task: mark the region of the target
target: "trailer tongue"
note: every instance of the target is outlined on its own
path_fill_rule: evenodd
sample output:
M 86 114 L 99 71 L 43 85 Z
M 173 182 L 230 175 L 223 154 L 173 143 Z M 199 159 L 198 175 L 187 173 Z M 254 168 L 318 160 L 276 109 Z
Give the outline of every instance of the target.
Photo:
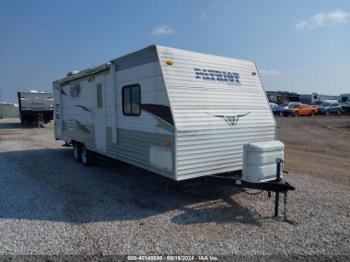
M 276 166 L 276 179 L 271 181 L 259 183 L 247 182 L 242 179 L 242 172 L 239 171 L 234 173 L 231 175 L 213 175 L 205 177 L 206 182 L 226 185 L 231 185 L 237 187 L 249 189 L 256 189 L 266 191 L 268 192 L 268 196 L 271 197 L 271 192 L 275 192 L 275 199 L 274 216 L 278 218 L 279 212 L 279 196 L 281 192 L 284 197 L 284 221 L 287 221 L 287 191 L 294 191 L 296 188 L 287 182 L 283 181 L 280 175 L 281 171 L 281 167 L 283 162 L 281 159 L 277 159 Z
M 276 140 L 274 141 L 258 142 L 245 144 L 243 150 L 243 165 L 242 172 L 236 176 L 211 176 L 207 177 L 213 182 L 218 182 L 232 185 L 244 188 L 258 189 L 269 192 L 269 197 L 271 196 L 271 192 L 275 192 L 275 209 L 274 216 L 277 217 L 279 213 L 279 194 L 284 193 L 284 219 L 287 220 L 286 215 L 287 193 L 290 190 L 295 190 L 295 187 L 286 182 L 282 181 L 283 174 L 284 144 L 281 142 Z

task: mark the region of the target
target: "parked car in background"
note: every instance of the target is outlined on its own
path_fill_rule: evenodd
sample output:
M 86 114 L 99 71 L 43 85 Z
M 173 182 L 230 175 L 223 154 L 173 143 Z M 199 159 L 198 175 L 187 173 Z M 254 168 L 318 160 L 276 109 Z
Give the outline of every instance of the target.
M 350 114 L 350 103 L 346 104 L 342 104 L 340 105 L 341 107 L 341 112 L 344 114 Z
M 300 102 L 292 102 L 288 104 L 286 105 L 288 106 L 285 106 L 282 112 L 282 115 L 286 117 L 290 115 L 294 116 L 295 114 L 295 113 L 301 104 Z
M 278 104 L 273 103 L 269 103 L 269 104 L 274 115 L 279 114 L 277 113 L 278 105 Z
M 288 105 L 289 104 L 278 104 L 280 105 L 272 103 L 270 103 L 275 105 L 272 108 L 273 114 L 277 116 L 283 116 L 283 114 L 284 108 L 285 110 Z
M 342 108 L 339 102 L 325 102 L 319 106 L 320 112 L 322 114 L 328 115 L 333 114 L 335 114 L 340 115 L 342 112 Z
M 295 117 L 302 116 L 312 116 L 319 112 L 318 111 L 319 109 L 313 106 L 304 104 L 297 102 L 292 102 L 291 104 L 290 102 L 285 110 L 284 108 L 283 115 L 286 117 L 290 115 Z
M 313 106 L 316 108 L 320 108 L 318 107 L 323 103 L 325 102 L 321 100 L 317 101 L 315 101 L 310 105 Z

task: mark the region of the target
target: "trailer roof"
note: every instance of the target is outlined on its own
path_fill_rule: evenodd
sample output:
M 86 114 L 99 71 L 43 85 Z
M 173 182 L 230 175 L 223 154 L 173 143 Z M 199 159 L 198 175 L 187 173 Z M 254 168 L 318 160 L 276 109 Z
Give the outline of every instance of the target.
M 46 92 L 40 91 L 36 92 L 24 91 L 19 91 L 16 93 L 25 94 L 52 94 L 52 92 Z
M 147 47 L 136 51 L 134 51 L 120 57 L 113 59 L 106 63 L 93 67 L 80 71 L 77 73 L 67 76 L 55 81 L 62 85 L 68 83 L 72 81 L 100 73 L 109 70 L 112 63 L 116 65 L 116 69 L 120 70 L 128 68 L 134 66 L 150 62 L 157 60 L 157 52 L 153 52 L 158 48 L 156 47 L 165 49 L 167 48 L 171 49 L 175 49 L 175 48 L 166 47 L 157 45 L 151 45 Z M 255 61 L 233 58 L 229 58 L 231 59 L 248 62 L 253 62 Z M 226 58 L 228 57 L 213 55 L 204 53 L 202 54 L 208 55 L 214 57 L 219 57 Z M 178 50 L 186 51 L 201 54 L 200 52 L 196 52 L 182 49 L 176 49 Z
M 57 82 L 62 85 L 72 81 L 75 80 L 88 76 L 99 73 L 104 71 L 109 70 L 110 64 L 111 63 L 104 63 L 104 64 L 94 67 L 83 70 L 75 74 L 74 74 L 67 76 L 53 82 Z

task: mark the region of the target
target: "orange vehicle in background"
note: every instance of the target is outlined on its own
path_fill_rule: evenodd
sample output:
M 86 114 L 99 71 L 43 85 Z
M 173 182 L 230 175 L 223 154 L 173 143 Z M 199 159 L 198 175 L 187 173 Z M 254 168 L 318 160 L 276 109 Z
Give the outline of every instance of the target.
M 319 112 L 319 108 L 304 104 L 298 103 L 300 102 L 295 102 L 289 104 L 285 110 L 284 108 L 283 115 L 286 117 L 290 115 L 295 117 L 300 116 L 312 116 L 318 113 Z

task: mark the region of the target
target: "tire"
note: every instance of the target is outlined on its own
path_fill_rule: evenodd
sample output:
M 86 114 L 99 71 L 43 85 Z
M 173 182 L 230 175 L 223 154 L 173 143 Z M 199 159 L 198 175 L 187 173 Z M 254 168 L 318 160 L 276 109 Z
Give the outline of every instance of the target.
M 73 148 L 73 156 L 75 161 L 77 162 L 81 162 L 81 155 L 82 149 L 81 144 L 77 143 L 74 143 Z
M 94 164 L 96 159 L 96 157 L 95 153 L 89 150 L 83 144 L 81 152 L 81 161 L 84 166 L 90 166 Z
M 294 117 L 299 117 L 299 113 L 297 112 L 295 112 L 294 115 Z
M 341 111 L 339 109 L 337 112 L 338 117 L 340 114 L 341 116 Z
M 310 114 L 311 117 L 315 116 L 315 112 L 311 112 L 311 116 Z
M 328 116 L 330 115 L 330 111 L 328 109 L 325 114 Z
M 278 114 L 281 118 L 283 115 L 283 113 L 281 112 Z

